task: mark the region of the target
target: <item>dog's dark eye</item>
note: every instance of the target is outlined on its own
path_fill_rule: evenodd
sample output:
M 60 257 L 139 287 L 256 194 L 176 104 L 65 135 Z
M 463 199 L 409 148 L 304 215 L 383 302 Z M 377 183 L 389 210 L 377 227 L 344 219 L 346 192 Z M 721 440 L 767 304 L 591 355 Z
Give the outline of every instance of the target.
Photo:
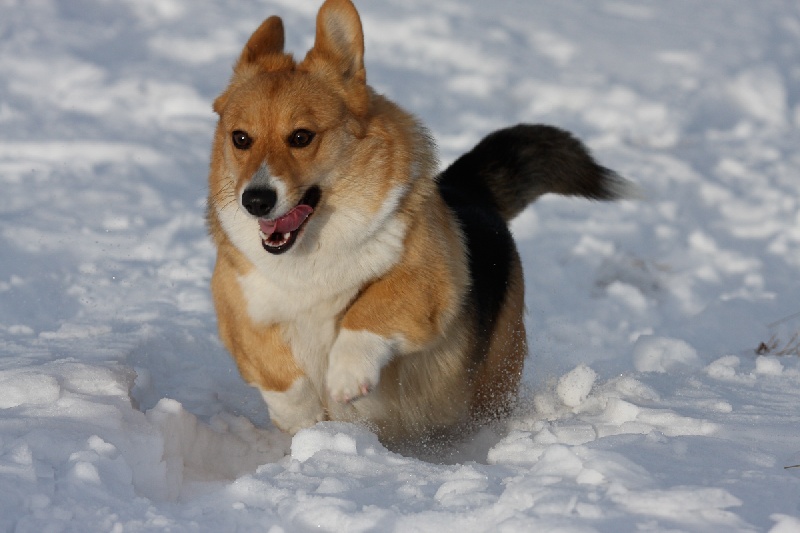
M 291 133 L 288 139 L 288 143 L 290 147 L 296 148 L 300 148 L 307 147 L 311 143 L 315 136 L 314 132 L 304 129 L 297 129 Z
M 247 132 L 240 130 L 236 130 L 232 132 L 231 136 L 234 147 L 240 150 L 246 150 L 251 147 L 253 142 L 252 139 Z

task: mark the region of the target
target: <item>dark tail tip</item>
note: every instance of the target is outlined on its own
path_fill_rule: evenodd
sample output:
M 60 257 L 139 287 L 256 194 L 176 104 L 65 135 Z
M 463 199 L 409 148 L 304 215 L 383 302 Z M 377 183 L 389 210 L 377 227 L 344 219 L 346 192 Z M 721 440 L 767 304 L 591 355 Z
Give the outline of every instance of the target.
M 600 195 L 595 196 L 586 196 L 589 198 L 603 201 L 624 200 L 639 200 L 644 199 L 644 195 L 640 187 L 633 182 L 625 178 L 616 172 L 602 166 L 599 178 Z
M 540 196 L 551 193 L 569 196 L 579 196 L 596 200 L 636 199 L 642 196 L 637 186 L 617 173 L 598 164 L 584 144 L 568 132 L 552 126 L 521 124 L 496 131 L 488 135 L 469 152 L 452 164 L 442 175 L 443 180 L 453 186 L 469 187 L 478 185 L 487 188 L 503 218 L 509 221 Z

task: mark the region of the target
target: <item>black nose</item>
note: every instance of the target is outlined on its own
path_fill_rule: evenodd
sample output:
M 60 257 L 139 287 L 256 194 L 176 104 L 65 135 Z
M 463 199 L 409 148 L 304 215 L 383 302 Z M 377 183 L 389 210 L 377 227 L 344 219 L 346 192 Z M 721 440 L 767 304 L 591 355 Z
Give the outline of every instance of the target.
M 247 188 L 242 195 L 242 203 L 245 209 L 252 215 L 258 217 L 265 217 L 274 207 L 277 201 L 277 194 L 273 189 L 267 188 Z

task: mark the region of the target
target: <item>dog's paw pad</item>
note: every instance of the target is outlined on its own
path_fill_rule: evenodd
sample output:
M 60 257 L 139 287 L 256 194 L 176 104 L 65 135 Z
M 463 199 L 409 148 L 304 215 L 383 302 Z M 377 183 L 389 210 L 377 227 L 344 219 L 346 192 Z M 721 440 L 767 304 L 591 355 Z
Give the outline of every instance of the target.
M 362 377 L 363 381 L 355 379 L 355 376 L 345 376 L 344 379 L 338 379 L 329 372 L 328 385 L 328 391 L 330 396 L 335 402 L 345 404 L 350 403 L 361 397 L 366 396 L 375 388 L 378 379 L 371 379 Z
M 354 331 L 343 329 L 340 333 L 331 351 L 327 379 L 327 387 L 330 398 L 339 403 L 349 403 L 372 392 L 378 386 L 381 370 L 389 360 L 392 354 L 390 343 L 382 337 L 367 331 Z

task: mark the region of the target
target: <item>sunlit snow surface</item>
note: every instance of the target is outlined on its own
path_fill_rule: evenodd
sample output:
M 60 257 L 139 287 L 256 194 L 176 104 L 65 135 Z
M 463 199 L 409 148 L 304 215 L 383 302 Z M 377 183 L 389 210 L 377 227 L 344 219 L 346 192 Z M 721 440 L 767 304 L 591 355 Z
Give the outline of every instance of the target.
M 451 161 L 492 129 L 524 121 L 560 125 L 586 140 L 600 160 L 640 184 L 647 199 L 610 205 L 546 197 L 513 222 L 526 272 L 530 356 L 519 408 L 511 418 L 449 448 L 431 448 L 411 457 L 387 451 L 366 428 L 323 422 L 290 439 L 270 426 L 258 393 L 246 386 L 218 341 L 208 285 L 214 255 L 203 221 L 208 153 L 215 120 L 209 104 L 225 85 L 240 48 L 263 17 L 280 13 L 287 27 L 287 46 L 300 57 L 312 42 L 316 1 L 257 2 L 0 0 L 0 503 L 0 531 L 237 531 L 770 531 L 800 531 L 800 410 L 800 111 L 800 8 L 795 0 L 705 2 L 401 0 L 359 1 L 365 27 L 369 82 L 425 120 L 439 143 L 443 164 Z

